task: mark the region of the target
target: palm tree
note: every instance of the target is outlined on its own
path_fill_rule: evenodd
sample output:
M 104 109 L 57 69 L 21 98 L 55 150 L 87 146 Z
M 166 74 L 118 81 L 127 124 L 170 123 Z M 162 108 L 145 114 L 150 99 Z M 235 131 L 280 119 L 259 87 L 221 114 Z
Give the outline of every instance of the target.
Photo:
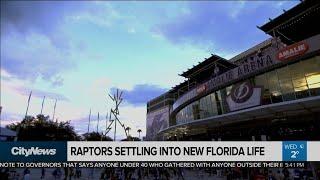
M 129 131 L 132 129 L 130 127 L 126 127 L 125 130 L 128 131 L 128 137 L 129 135 Z
M 139 134 L 139 139 L 142 139 L 140 137 L 140 133 L 143 131 L 140 129 L 137 130 L 137 131 Z

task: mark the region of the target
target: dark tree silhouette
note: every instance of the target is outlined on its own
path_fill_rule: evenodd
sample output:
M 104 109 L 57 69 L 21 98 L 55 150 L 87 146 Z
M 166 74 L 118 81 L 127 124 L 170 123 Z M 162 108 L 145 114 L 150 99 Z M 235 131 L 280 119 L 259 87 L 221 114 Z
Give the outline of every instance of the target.
M 137 137 L 128 136 L 127 138 L 120 140 L 123 141 L 141 141 L 141 139 Z
M 126 131 L 127 131 L 128 138 L 130 135 L 129 133 L 131 129 L 130 127 L 126 127 L 125 130 Z
M 143 130 L 139 129 L 137 131 L 139 134 L 139 138 L 140 140 L 140 135 L 142 131 Z
M 45 116 L 42 114 L 40 114 L 35 117 L 31 116 L 26 117 L 20 122 L 8 125 L 7 128 L 17 131 L 18 135 L 18 140 L 25 141 L 71 141 L 80 140 L 80 138 L 76 133 L 73 126 L 70 125 L 70 121 L 64 122 L 56 122 L 49 120 L 49 116 Z
M 101 133 L 95 132 L 89 132 L 91 133 L 87 133 L 83 134 L 84 140 L 89 141 L 113 141 L 112 138 Z

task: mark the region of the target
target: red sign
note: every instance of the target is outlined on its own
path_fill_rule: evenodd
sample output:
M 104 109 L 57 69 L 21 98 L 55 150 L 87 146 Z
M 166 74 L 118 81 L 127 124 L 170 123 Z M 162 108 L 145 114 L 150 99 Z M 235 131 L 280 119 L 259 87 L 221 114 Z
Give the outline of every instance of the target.
M 198 87 L 197 88 L 197 94 L 200 94 L 206 91 L 207 88 L 206 84 L 203 84 Z
M 278 52 L 277 56 L 278 60 L 282 61 L 291 58 L 304 54 L 308 49 L 309 47 L 307 46 L 309 45 L 304 42 L 299 42 L 292 45 L 286 47 Z

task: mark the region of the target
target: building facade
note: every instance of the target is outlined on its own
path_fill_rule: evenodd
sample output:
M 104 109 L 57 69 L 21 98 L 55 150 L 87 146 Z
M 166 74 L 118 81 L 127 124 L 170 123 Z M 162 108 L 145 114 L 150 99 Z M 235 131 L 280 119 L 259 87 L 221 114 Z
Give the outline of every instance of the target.
M 320 140 L 320 28 L 313 25 L 320 16 L 320 6 L 318 1 L 306 0 L 259 28 L 273 37 L 228 60 L 218 56 L 214 55 L 190 69 L 180 74 L 187 80 L 162 95 L 148 102 L 147 107 L 147 140 L 301 140 Z

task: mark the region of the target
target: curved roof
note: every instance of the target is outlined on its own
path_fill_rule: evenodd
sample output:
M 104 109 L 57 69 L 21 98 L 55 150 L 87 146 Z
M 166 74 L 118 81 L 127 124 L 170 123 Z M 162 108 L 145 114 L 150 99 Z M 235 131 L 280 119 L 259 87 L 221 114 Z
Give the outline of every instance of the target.
M 229 69 L 234 68 L 235 66 L 234 64 L 221 57 L 217 55 L 212 54 L 211 57 L 208 58 L 189 69 L 181 74 L 179 75 L 185 77 L 185 78 L 189 78 L 197 76 L 200 74 L 202 74 L 206 71 L 211 70 L 215 67 L 210 67 L 210 65 L 214 63 L 218 63 Z
M 282 42 L 287 44 L 291 44 L 302 40 L 320 33 L 320 26 L 314 25 L 319 21 L 320 17 L 320 0 L 304 0 L 299 4 L 292 8 L 287 11 L 284 10 L 284 13 L 273 19 L 270 19 L 270 21 L 263 25 L 257 28 L 272 36 L 280 37 Z

